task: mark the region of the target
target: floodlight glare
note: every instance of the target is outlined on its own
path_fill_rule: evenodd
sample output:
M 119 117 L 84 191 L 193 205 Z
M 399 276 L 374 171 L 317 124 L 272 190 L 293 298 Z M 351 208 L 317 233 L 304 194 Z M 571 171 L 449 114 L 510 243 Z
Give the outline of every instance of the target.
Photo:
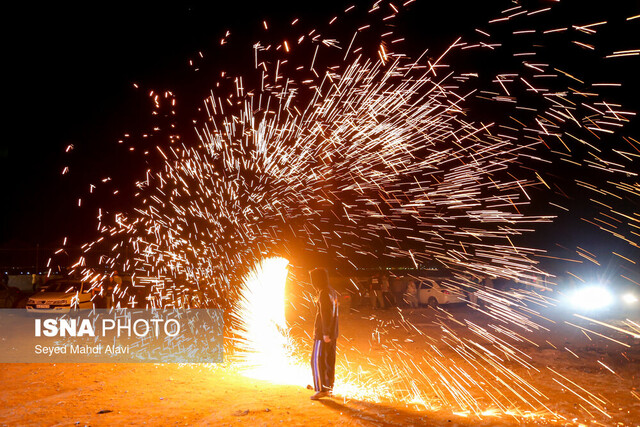
M 613 302 L 613 298 L 610 292 L 605 288 L 601 286 L 590 286 L 577 290 L 574 294 L 572 300 L 573 306 L 578 309 L 587 310 L 595 310 L 602 309 L 608 306 Z
M 638 302 L 638 298 L 633 294 L 632 293 L 628 293 L 622 296 L 623 300 L 623 301 L 628 304 L 633 304 L 637 302 Z

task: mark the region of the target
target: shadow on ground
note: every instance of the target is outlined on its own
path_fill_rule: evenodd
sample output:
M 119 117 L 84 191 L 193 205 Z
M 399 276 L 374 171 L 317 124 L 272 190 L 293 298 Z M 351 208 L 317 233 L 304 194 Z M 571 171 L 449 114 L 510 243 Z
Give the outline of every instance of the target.
M 468 425 L 466 422 L 462 421 L 457 417 L 453 418 L 435 413 L 426 414 L 425 412 L 413 411 L 409 409 L 402 409 L 377 403 L 366 402 L 357 400 L 339 401 L 327 399 L 321 399 L 319 402 L 326 407 L 333 410 L 338 411 L 343 415 L 348 416 L 365 424 L 386 427 L 394 427 L 399 425 L 416 426 L 441 426 L 445 425 L 452 426 Z

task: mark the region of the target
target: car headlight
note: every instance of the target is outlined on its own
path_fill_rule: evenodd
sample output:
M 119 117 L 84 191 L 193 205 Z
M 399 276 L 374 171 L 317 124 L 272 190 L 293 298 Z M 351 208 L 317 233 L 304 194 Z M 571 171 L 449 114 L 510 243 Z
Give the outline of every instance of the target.
M 626 293 L 628 294 L 624 294 L 622 298 L 624 302 L 628 304 L 632 304 L 638 302 L 638 299 L 635 295 L 631 293 Z
M 593 310 L 602 309 L 612 304 L 613 298 L 610 292 L 605 288 L 601 286 L 589 286 L 578 290 L 572 295 L 572 304 L 576 309 Z

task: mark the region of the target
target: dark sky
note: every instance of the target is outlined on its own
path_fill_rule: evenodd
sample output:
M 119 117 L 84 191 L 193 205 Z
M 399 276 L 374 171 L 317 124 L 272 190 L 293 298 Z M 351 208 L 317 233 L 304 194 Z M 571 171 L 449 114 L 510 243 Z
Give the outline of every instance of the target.
M 0 228 L 0 248 L 34 246 L 55 247 L 68 235 L 75 246 L 92 237 L 97 206 L 127 202 L 125 195 L 120 202 L 104 199 L 76 208 L 77 199 L 85 194 L 89 184 L 104 176 L 113 176 L 115 188 L 132 184 L 146 166 L 116 143 L 123 133 L 145 129 L 149 124 L 149 102 L 142 93 L 133 89 L 132 83 L 137 81 L 143 88 L 173 89 L 186 104 L 205 98 L 208 76 L 202 72 L 195 78 L 186 63 L 200 50 L 208 54 L 214 52 L 225 30 L 230 29 L 242 55 L 250 55 L 250 44 L 260 37 L 260 22 L 265 18 L 273 28 L 283 27 L 297 16 L 310 29 L 314 22 L 325 22 L 354 2 L 343 1 L 301 2 L 198 1 L 152 2 L 50 2 L 41 6 L 24 2 L 7 7 L 3 14 L 12 28 L 4 37 L 4 68 L 10 75 L 4 79 L 5 123 L 0 144 L 2 210 Z M 410 13 L 400 19 L 410 46 L 427 46 L 436 51 L 448 45 L 460 34 L 468 34 L 512 3 L 467 1 L 437 2 L 422 0 L 413 5 Z M 640 11 L 639 2 L 594 2 L 592 6 L 576 1 L 566 1 L 555 20 L 589 24 L 597 19 L 617 21 Z M 635 97 L 640 91 L 637 81 L 637 68 L 607 68 L 606 72 L 613 80 L 625 82 L 627 99 L 637 110 L 640 104 Z M 598 43 L 619 47 L 621 39 L 630 38 L 621 48 L 640 48 L 640 37 L 621 25 L 615 25 L 598 39 Z M 70 143 L 75 149 L 68 155 L 63 152 Z M 69 174 L 61 176 L 64 166 L 70 166 Z M 639 61 L 618 63 L 637 66 Z M 571 61 L 560 54 L 558 60 Z M 533 2 L 542 6 L 550 2 Z M 603 71 L 597 67 L 588 72 Z M 346 26 L 350 35 L 353 26 Z
M 184 98 L 191 79 L 186 62 L 198 51 L 214 52 L 221 37 L 228 28 L 245 56 L 249 56 L 251 43 L 260 37 L 262 20 L 267 20 L 273 28 L 283 27 L 297 16 L 311 29 L 314 21 L 325 22 L 349 5 L 343 1 L 324 1 L 320 3 L 280 2 L 181 2 L 91 2 L 72 4 L 61 2 L 35 7 L 27 3 L 14 4 L 5 15 L 20 29 L 9 38 L 8 50 L 4 53 L 9 74 L 9 116 L 0 151 L 2 170 L 3 219 L 0 231 L 0 245 L 56 245 L 66 235 L 89 236 L 95 212 L 81 212 L 75 207 L 77 199 L 102 170 L 105 176 L 113 176 L 113 169 L 137 168 L 115 144 L 123 133 L 144 129 L 148 121 L 149 105 L 141 94 L 133 90 L 132 83 L 137 82 L 147 88 L 172 89 Z M 428 13 L 429 32 L 444 43 L 449 43 L 457 28 L 464 28 L 466 20 L 451 20 L 452 27 L 445 26 Z M 452 15 L 456 9 L 441 6 L 441 15 Z M 68 144 L 75 145 L 71 154 L 63 153 Z M 63 177 L 60 171 L 70 165 L 70 173 Z M 192 97 L 199 100 L 204 97 L 204 93 Z M 484 11 L 487 17 L 496 11 Z

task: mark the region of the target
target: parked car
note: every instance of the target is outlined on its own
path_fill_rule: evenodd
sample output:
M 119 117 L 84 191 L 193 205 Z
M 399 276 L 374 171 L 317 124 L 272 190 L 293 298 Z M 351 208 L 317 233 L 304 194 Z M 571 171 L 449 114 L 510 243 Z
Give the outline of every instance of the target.
M 93 308 L 91 285 L 90 283 L 69 279 L 61 279 L 48 282 L 42 289 L 33 295 L 27 300 L 26 309 L 34 312 L 53 313 L 62 313 L 70 311 L 72 309 L 89 309 Z
M 436 308 L 441 305 L 464 302 L 459 297 L 458 293 L 445 288 L 435 280 L 426 278 L 421 280 L 418 286 L 418 300 L 420 305 L 427 305 L 433 308 Z

